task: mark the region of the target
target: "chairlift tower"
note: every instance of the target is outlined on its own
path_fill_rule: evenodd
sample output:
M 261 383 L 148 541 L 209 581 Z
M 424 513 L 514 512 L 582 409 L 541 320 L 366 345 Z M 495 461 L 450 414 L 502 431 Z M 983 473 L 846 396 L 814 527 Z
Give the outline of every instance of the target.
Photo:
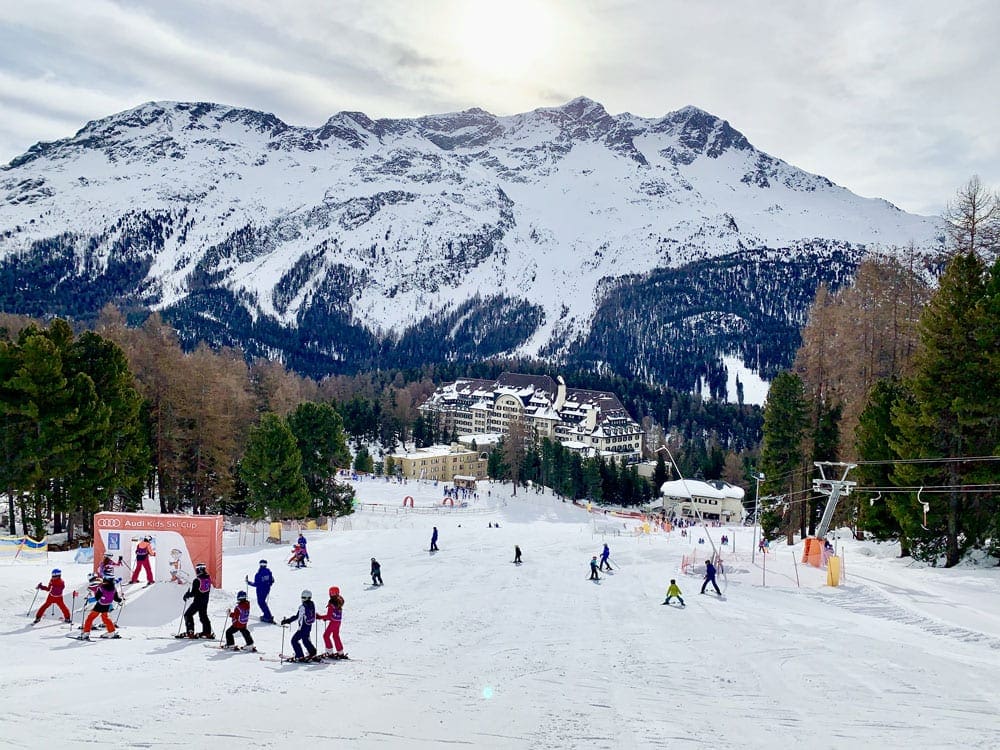
M 828 497 L 826 506 L 816 531 L 816 538 L 824 538 L 828 530 L 835 510 L 840 497 L 849 495 L 852 488 L 856 486 L 857 482 L 846 480 L 848 473 L 858 465 L 853 463 L 833 462 L 814 462 L 820 473 L 820 478 L 813 480 L 813 490 Z M 842 471 L 839 479 L 832 478 L 837 472 Z M 831 472 L 831 477 L 827 479 L 826 472 L 828 468 Z

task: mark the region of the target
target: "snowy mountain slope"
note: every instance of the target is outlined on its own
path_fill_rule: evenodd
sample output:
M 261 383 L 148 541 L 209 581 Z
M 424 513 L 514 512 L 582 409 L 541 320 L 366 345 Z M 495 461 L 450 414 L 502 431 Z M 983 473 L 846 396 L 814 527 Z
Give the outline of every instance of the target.
M 81 585 L 90 569 L 60 552 L 47 565 L 19 563 L 0 566 L 0 594 L 9 605 L 0 615 L 5 661 L 0 677 L 0 736 L 9 747 L 74 746 L 97 739 L 115 746 L 270 748 L 326 740 L 361 748 L 427 748 L 453 744 L 485 748 L 640 748 L 667 747 L 774 748 L 806 733 L 815 748 L 994 748 L 1000 740 L 1000 700 L 984 678 L 1000 668 L 1000 607 L 996 568 L 919 569 L 893 557 L 899 547 L 841 540 L 848 578 L 840 589 L 825 588 L 825 573 L 799 565 L 800 589 L 789 548 L 775 544 L 765 570 L 750 561 L 750 529 L 712 529 L 712 539 L 733 536 L 736 550 L 727 550 L 726 601 L 699 595 L 700 575 L 680 573 L 679 564 L 692 545 L 677 534 L 634 537 L 632 521 L 594 516 L 557 498 L 486 484 L 470 513 L 441 509 L 438 486 L 364 481 L 356 485 L 359 501 L 383 504 L 343 520 L 336 532 L 308 532 L 312 567 L 296 571 L 282 565 L 288 546 L 237 547 L 237 534 L 226 536 L 223 590 L 212 593 L 209 614 L 218 629 L 246 574 L 253 573 L 261 556 L 270 560 L 277 581 L 270 602 L 277 617 L 293 614 L 302 588 L 310 588 L 321 605 L 328 587 L 337 584 L 346 600 L 342 637 L 353 661 L 316 666 L 283 665 L 172 640 L 182 608 L 180 588 L 164 582 L 128 595 L 119 625 L 127 640 L 77 644 L 52 617 L 33 630 L 25 616 L 36 583 L 58 564 L 71 588 Z M 254 603 L 251 629 L 259 647 L 271 657 L 282 648 L 281 628 L 259 624 Z M 596 584 L 587 580 L 587 561 L 607 541 L 615 571 Z M 669 578 L 678 579 L 687 609 L 660 606 Z M 383 565 L 384 588 L 368 587 L 368 560 L 374 554 Z M 440 553 L 428 555 L 430 528 L 440 528 Z M 401 511 L 402 495 L 415 496 L 416 511 Z M 524 565 L 511 565 L 514 544 L 522 547 Z
M 691 106 L 656 119 L 609 114 L 597 103 L 582 97 L 561 106 L 500 118 L 478 109 L 414 119 L 373 120 L 360 113 L 340 112 L 317 130 L 287 125 L 271 114 L 202 103 L 155 102 L 88 124 L 70 139 L 38 144 L 0 171 L 0 275 L 19 281 L 19 294 L 4 296 L 3 308 L 28 312 L 69 312 L 87 316 L 110 300 L 170 311 L 188 333 L 255 342 L 282 352 L 305 349 L 344 368 L 386 354 L 409 330 L 426 340 L 439 322 L 473 314 L 485 320 L 472 335 L 493 342 L 497 351 L 572 359 L 619 279 L 642 279 L 648 273 L 741 254 L 747 264 L 766 254 L 823 265 L 832 253 L 843 254 L 849 268 L 866 249 L 936 245 L 939 229 L 931 219 L 905 214 L 883 200 L 868 200 L 757 150 L 726 122 Z M 819 270 L 806 284 L 829 280 Z

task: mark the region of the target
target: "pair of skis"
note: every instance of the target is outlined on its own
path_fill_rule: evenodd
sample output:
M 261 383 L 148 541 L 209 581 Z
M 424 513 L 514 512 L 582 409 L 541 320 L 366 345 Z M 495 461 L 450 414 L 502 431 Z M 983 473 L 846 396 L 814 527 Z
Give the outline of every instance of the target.
M 314 657 L 305 659 L 297 659 L 297 657 L 280 654 L 276 657 L 261 656 L 259 660 L 282 663 L 301 664 L 321 664 L 336 661 L 346 661 L 351 660 L 346 654 L 342 656 L 323 656 L 318 654 Z

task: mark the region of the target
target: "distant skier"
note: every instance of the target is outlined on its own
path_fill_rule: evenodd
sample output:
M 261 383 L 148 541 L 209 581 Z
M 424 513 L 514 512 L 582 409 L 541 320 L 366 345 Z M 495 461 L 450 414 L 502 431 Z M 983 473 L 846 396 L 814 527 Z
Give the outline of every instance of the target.
M 93 589 L 96 597 L 95 605 L 84 621 L 81 640 L 90 640 L 90 634 L 94 620 L 99 616 L 107 632 L 100 637 L 115 639 L 122 637 L 116 631 L 115 624 L 108 615 L 113 602 L 123 602 L 122 598 L 118 592 L 114 576 L 105 576 L 100 584 Z
M 297 540 L 297 543 L 300 549 L 301 554 L 304 561 L 310 561 L 309 555 L 307 549 L 307 540 L 304 536 L 304 534 L 300 532 L 300 534 Z
M 178 637 L 214 639 L 214 635 L 207 611 L 212 584 L 212 580 L 205 563 L 200 562 L 195 565 L 196 576 L 192 582 L 191 589 L 184 594 L 183 600 L 193 599 L 192 604 L 184 611 L 184 619 L 186 627 L 186 632 Z M 197 612 L 203 631 L 199 634 L 194 633 L 194 616 Z
M 438 551 L 437 541 L 438 539 L 438 530 L 436 526 L 433 528 L 430 547 L 430 551 Z
M 379 586 L 383 585 L 380 563 L 373 557 L 371 560 L 371 570 L 372 586 Z
M 316 655 L 317 651 L 310 639 L 310 632 L 316 619 L 315 605 L 312 600 L 312 593 L 308 590 L 303 590 L 301 594 L 301 604 L 296 614 L 282 620 L 280 624 L 284 626 L 297 621 L 298 628 L 291 640 L 292 647 L 296 656 L 288 661 L 299 662 L 312 660 Z M 308 652 L 308 657 L 303 654 L 303 644 Z
M 609 547 L 605 542 L 601 555 L 600 566 L 600 570 L 604 570 L 606 565 L 607 570 L 612 570 L 609 561 L 610 552 Z
M 589 580 L 599 580 L 598 569 L 598 559 L 596 555 L 591 558 L 590 564 L 590 572 L 591 572 Z
M 717 594 L 717 595 L 721 596 L 722 594 L 715 580 L 716 573 L 716 569 L 710 560 L 706 560 L 706 570 L 704 582 L 700 593 L 704 594 L 708 584 L 711 583 Z
M 663 604 L 665 605 L 669 605 L 672 598 L 676 597 L 682 607 L 686 606 L 682 597 L 681 592 L 677 584 L 675 579 L 671 579 L 670 584 L 666 593 L 666 598 Z
M 301 568 L 306 567 L 306 556 L 302 547 L 297 542 L 293 547 L 292 554 L 288 561 L 289 565 L 295 568 Z
M 346 657 L 339 634 L 342 621 L 342 612 L 345 600 L 340 595 L 340 589 L 335 586 L 329 589 L 329 598 L 326 614 L 316 614 L 317 619 L 326 621 L 328 623 L 323 635 L 326 651 L 322 656 L 341 659 Z M 335 645 L 336 651 L 332 650 Z
M 517 545 L 515 545 L 514 563 L 518 564 L 522 563 L 521 555 L 522 555 L 520 547 Z
M 150 562 L 150 557 L 155 556 L 155 552 L 152 547 L 152 536 L 144 536 L 137 546 L 135 554 L 136 559 L 130 582 L 134 584 L 138 581 L 140 570 L 145 570 L 147 581 L 147 585 L 151 585 L 155 582 Z
M 274 618 L 267 605 L 267 599 L 274 581 L 273 575 L 267 566 L 267 561 L 263 559 L 259 561 L 259 568 L 252 583 L 245 575 L 245 580 L 248 585 L 255 588 L 258 606 L 261 611 L 261 621 L 267 623 L 274 623 Z
M 70 613 L 64 602 L 63 595 L 65 588 L 65 583 L 61 576 L 61 570 L 57 568 L 52 570 L 50 580 L 48 584 L 39 583 L 36 588 L 48 592 L 47 597 L 37 612 L 33 624 L 37 624 L 41 619 L 50 606 L 57 606 L 63 615 L 64 622 L 70 623 Z
M 248 649 L 255 650 L 253 639 L 249 631 L 248 626 L 250 615 L 250 605 L 246 591 L 238 591 L 236 604 L 229 614 L 233 624 L 225 631 L 226 648 L 235 648 L 235 633 L 240 632 Z

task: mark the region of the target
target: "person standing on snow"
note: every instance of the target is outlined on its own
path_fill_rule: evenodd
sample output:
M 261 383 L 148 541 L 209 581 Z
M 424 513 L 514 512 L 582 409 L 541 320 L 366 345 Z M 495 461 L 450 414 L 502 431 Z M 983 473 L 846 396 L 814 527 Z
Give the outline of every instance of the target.
M 704 594 L 708 584 L 711 583 L 717 594 L 717 595 L 721 596 L 721 591 L 718 586 L 715 579 L 716 573 L 716 569 L 710 560 L 706 560 L 706 574 L 700 594 Z
M 192 604 L 184 611 L 184 619 L 186 627 L 186 633 L 177 637 L 214 639 L 211 623 L 208 617 L 207 610 L 212 584 L 211 578 L 205 563 L 197 563 L 195 567 L 196 576 L 192 582 L 191 589 L 184 594 L 183 600 L 193 599 Z M 197 612 L 202 628 L 202 632 L 196 635 L 194 631 L 194 616 Z
M 301 594 L 302 603 L 299 608 L 297 614 L 284 619 L 280 622 L 284 626 L 297 621 L 298 628 L 291 640 L 292 647 L 296 656 L 288 661 L 301 662 L 312 660 L 316 655 L 317 651 L 310 638 L 310 632 L 316 619 L 315 605 L 312 600 L 312 593 L 308 590 L 303 590 Z M 303 654 L 303 644 L 308 652 L 308 657 Z
M 50 606 L 57 606 L 63 614 L 64 622 L 70 623 L 70 613 L 64 602 L 63 595 L 65 588 L 65 583 L 61 576 L 61 570 L 57 568 L 52 570 L 50 580 L 48 586 L 40 582 L 36 588 L 48 592 L 48 596 L 37 612 L 33 624 L 37 624 L 41 619 Z
M 116 639 L 122 637 L 116 631 L 114 623 L 108 615 L 113 602 L 124 602 L 123 598 L 118 593 L 114 576 L 105 576 L 100 584 L 95 590 L 96 602 L 93 608 L 84 621 L 81 640 L 90 640 L 90 634 L 94 620 L 100 616 L 106 631 L 102 638 Z
M 666 600 L 661 604 L 668 605 L 672 598 L 676 596 L 679 602 L 682 607 L 686 606 L 682 597 L 681 592 L 677 584 L 675 579 L 671 579 L 670 584 L 666 593 Z
M 515 550 L 514 563 L 518 564 L 522 563 L 521 556 L 521 550 L 519 546 L 515 544 Z
M 433 528 L 431 540 L 430 551 L 438 551 L 437 541 L 438 539 L 438 530 L 436 526 Z
M 590 562 L 590 572 L 591 572 L 589 580 L 599 580 L 598 569 L 598 560 L 597 556 L 593 556 Z
M 329 622 L 323 634 L 326 651 L 323 655 L 324 657 L 341 659 L 346 658 L 339 633 L 342 621 L 342 611 L 344 604 L 344 599 L 340 595 L 340 589 L 335 586 L 329 589 L 329 600 L 326 614 L 316 614 L 317 619 Z M 336 646 L 336 653 L 331 649 Z
M 608 545 L 605 543 L 601 554 L 600 569 L 604 570 L 606 565 L 607 570 L 612 570 L 609 561 L 610 551 Z
M 240 632 L 245 642 L 245 646 L 248 650 L 255 651 L 254 642 L 248 628 L 248 624 L 250 616 L 250 605 L 246 591 L 240 591 L 237 595 L 236 605 L 230 613 L 232 624 L 225 632 L 226 648 L 235 648 L 235 633 Z
M 137 544 L 135 555 L 136 559 L 130 582 L 134 584 L 138 581 L 140 570 L 145 570 L 147 579 L 147 585 L 151 585 L 155 582 L 150 563 L 150 557 L 155 556 L 155 552 L 152 547 L 152 536 L 146 536 Z
M 301 555 L 303 560 L 308 562 L 310 560 L 307 549 L 307 541 L 302 532 L 301 531 L 297 541 L 297 543 L 300 548 Z
M 383 585 L 381 574 L 381 568 L 379 563 L 374 556 L 371 560 L 371 570 L 372 586 L 379 586 Z
M 259 568 L 252 583 L 245 575 L 245 580 L 248 585 L 255 588 L 258 606 L 261 611 L 261 622 L 270 623 L 274 624 L 274 619 L 269 609 L 266 601 L 274 581 L 273 575 L 267 566 L 267 561 L 263 559 L 259 561 Z

